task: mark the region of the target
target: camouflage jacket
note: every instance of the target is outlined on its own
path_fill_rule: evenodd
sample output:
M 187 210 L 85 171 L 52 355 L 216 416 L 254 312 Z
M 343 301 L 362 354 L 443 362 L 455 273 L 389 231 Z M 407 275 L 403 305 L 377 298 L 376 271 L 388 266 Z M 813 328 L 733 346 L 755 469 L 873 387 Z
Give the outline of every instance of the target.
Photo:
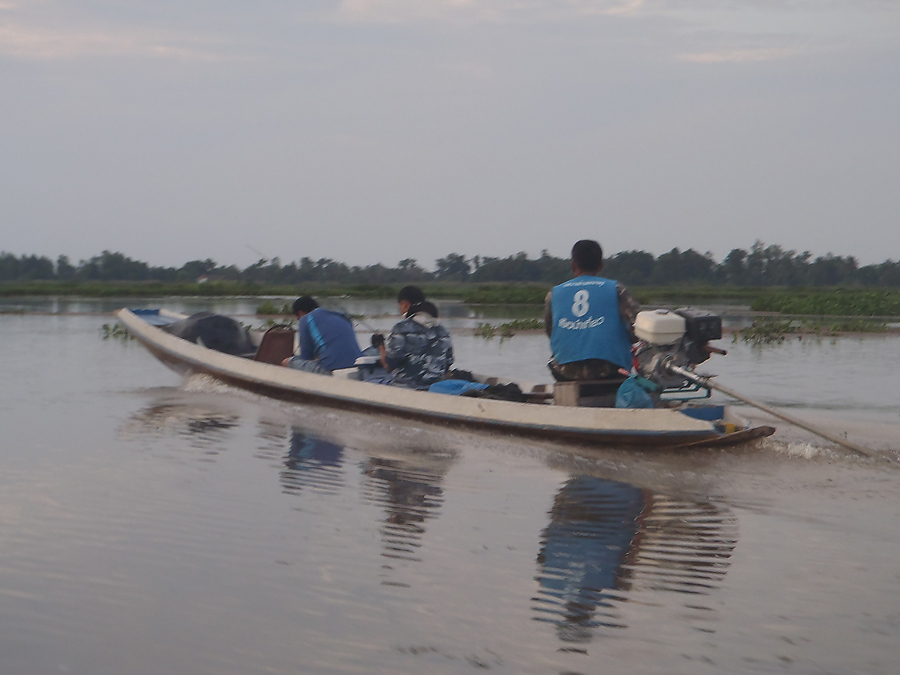
M 394 326 L 386 343 L 386 359 L 394 375 L 394 384 L 420 389 L 424 389 L 442 378 L 453 363 L 453 352 L 449 333 L 436 319 L 424 312 L 420 312 L 401 321 Z

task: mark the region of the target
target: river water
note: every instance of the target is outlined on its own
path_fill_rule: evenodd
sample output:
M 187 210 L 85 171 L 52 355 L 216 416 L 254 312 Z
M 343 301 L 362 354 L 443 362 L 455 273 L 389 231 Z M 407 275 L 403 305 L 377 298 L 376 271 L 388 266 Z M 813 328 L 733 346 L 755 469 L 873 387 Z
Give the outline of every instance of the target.
M 776 420 L 777 435 L 754 445 L 725 450 L 675 451 L 592 449 L 440 428 L 391 418 L 272 401 L 196 377 L 182 381 L 133 341 L 101 338 L 102 326 L 115 321 L 104 312 L 127 301 L 6 301 L 0 323 L 4 355 L 0 361 L 0 675 L 383 673 L 896 673 L 900 667 L 900 489 L 900 337 L 871 337 L 793 341 L 761 349 L 722 340 L 730 354 L 709 362 L 723 384 L 873 449 L 875 458 L 858 457 Z M 454 333 L 458 366 L 545 381 L 546 337 L 534 334 L 487 341 L 465 331 L 481 319 L 463 306 L 441 306 Z M 176 309 L 250 313 L 254 302 L 196 300 L 169 303 Z M 391 326 L 391 303 L 347 303 L 348 310 L 367 314 L 365 330 Z M 764 414 L 745 408 L 747 415 L 771 424 Z

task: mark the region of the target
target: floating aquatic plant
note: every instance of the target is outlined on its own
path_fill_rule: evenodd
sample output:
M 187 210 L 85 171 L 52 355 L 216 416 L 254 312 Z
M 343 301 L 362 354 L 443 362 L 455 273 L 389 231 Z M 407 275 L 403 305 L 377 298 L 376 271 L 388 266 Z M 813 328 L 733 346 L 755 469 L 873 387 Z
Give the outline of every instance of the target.
M 542 319 L 518 319 L 497 325 L 486 323 L 479 323 L 474 330 L 474 335 L 487 339 L 491 339 L 499 334 L 502 339 L 513 337 L 517 332 L 531 330 L 541 330 L 545 327 Z
M 133 339 L 133 337 L 119 322 L 114 324 L 104 324 L 101 328 L 101 333 L 102 339 L 106 340 L 110 339 L 123 340 L 127 341 Z
M 887 331 L 887 325 L 885 321 L 856 318 L 838 319 L 807 319 L 763 317 L 755 319 L 750 327 L 735 332 L 734 340 L 740 339 L 755 345 L 781 343 L 789 336 L 807 336 L 818 337 L 833 336 L 845 333 L 882 333 Z

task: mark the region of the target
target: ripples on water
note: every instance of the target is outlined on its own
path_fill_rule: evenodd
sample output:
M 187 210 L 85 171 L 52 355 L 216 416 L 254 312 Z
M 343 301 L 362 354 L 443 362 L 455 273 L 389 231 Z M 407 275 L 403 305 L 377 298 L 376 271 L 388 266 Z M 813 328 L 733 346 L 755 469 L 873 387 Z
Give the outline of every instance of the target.
M 312 489 L 327 494 L 333 494 L 339 491 L 344 485 L 342 470 L 344 448 L 336 444 L 314 438 L 300 430 L 294 429 L 291 434 L 290 449 L 284 459 L 284 468 L 281 472 L 281 480 L 284 491 L 289 494 L 298 494 L 305 489 Z
M 419 552 L 427 521 L 435 516 L 443 501 L 443 493 L 440 483 L 443 476 L 405 465 L 402 461 L 379 458 L 372 458 L 367 461 L 363 471 L 366 477 L 363 493 L 366 500 L 382 508 L 385 514 L 384 521 L 380 529 L 383 547 L 382 555 L 389 560 L 393 559 L 420 562 Z M 384 568 L 389 569 L 391 564 L 386 564 Z
M 419 562 L 418 553 L 428 520 L 436 515 L 443 501 L 442 477 L 450 464 L 450 457 L 443 461 L 426 456 L 430 467 L 418 466 L 408 460 L 399 458 L 369 457 L 357 467 L 364 480 L 359 492 L 366 502 L 380 508 L 385 515 L 379 528 L 383 549 L 381 555 L 387 559 L 382 568 L 390 571 L 393 561 Z M 315 437 L 302 429 L 292 428 L 290 435 L 290 449 L 284 457 L 284 468 L 281 472 L 281 481 L 285 493 L 297 495 L 304 490 L 311 490 L 326 494 L 335 494 L 346 488 L 344 447 Z
M 4 433 L 0 484 L 0 674 L 25 675 L 65 672 L 113 675 L 286 673 L 457 673 L 488 670 L 509 673 L 765 673 L 778 672 L 893 673 L 900 658 L 900 579 L 892 562 L 900 557 L 900 481 L 891 467 L 848 459 L 841 454 L 794 456 L 768 442 L 737 450 L 682 453 L 561 449 L 553 445 L 265 400 L 204 378 L 177 379 L 134 343 L 101 342 L 98 328 L 108 317 L 19 317 L 0 317 L 0 334 L 9 358 L 1 363 L 0 420 Z M 890 395 L 868 363 L 870 347 L 791 346 L 774 361 L 795 378 L 827 358 L 862 358 L 872 386 L 845 406 L 848 415 Z M 503 369 L 527 358 L 540 379 L 546 342 L 532 337 L 504 342 L 459 339 L 460 361 Z M 788 387 L 763 376 L 763 361 L 740 350 L 727 375 L 753 396 L 768 399 Z M 797 404 L 815 409 L 814 384 L 805 384 Z M 882 423 L 893 413 L 888 402 L 876 413 Z
M 587 643 L 611 630 L 629 627 L 619 610 L 636 593 L 645 607 L 655 606 L 651 598 L 658 593 L 681 595 L 682 620 L 697 631 L 710 632 L 715 616 L 701 598 L 714 592 L 727 571 L 737 539 L 736 519 L 721 506 L 686 501 L 624 483 L 587 475 L 571 475 L 556 492 L 541 533 L 536 561 L 535 593 L 531 601 L 532 619 L 552 627 L 563 651 L 586 653 Z M 302 427 L 285 428 L 268 422 L 258 432 L 260 447 L 256 457 L 280 462 L 279 478 L 284 495 L 336 497 L 349 491 L 380 511 L 378 530 L 383 561 L 379 575 L 381 585 L 409 588 L 402 565 L 423 563 L 423 545 L 429 522 L 439 518 L 445 500 L 443 482 L 458 456 L 452 452 L 397 448 L 390 457 L 362 455 Z M 206 452 L 225 441 L 224 433 L 241 423 L 237 415 L 170 403 L 153 405 L 135 414 L 127 426 L 132 431 L 161 432 L 188 437 L 190 447 Z M 193 381 L 188 388 L 195 392 L 203 388 L 203 382 Z
M 550 513 L 550 524 L 543 530 L 538 561 L 541 571 L 538 577 L 539 593 L 534 599 L 536 619 L 555 625 L 559 639 L 566 643 L 586 643 L 604 629 L 627 627 L 618 610 L 628 600 L 632 591 L 658 591 L 685 594 L 684 606 L 700 611 L 703 620 L 714 619 L 701 613 L 712 611 L 698 597 L 712 593 L 726 572 L 737 535 L 735 519 L 711 504 L 696 504 L 672 499 L 631 485 L 588 476 L 574 476 L 568 480 L 555 497 Z M 699 624 L 697 630 L 712 630 L 708 625 Z

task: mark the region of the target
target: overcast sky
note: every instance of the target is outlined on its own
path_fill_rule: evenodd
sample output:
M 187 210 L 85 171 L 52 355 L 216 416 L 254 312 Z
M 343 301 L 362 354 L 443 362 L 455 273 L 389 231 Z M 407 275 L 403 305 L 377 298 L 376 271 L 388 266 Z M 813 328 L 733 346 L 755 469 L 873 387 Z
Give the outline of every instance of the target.
M 750 248 L 755 240 L 817 255 L 853 255 L 864 265 L 900 257 L 900 2 L 893 0 L 256 0 L 0 0 L 0 251 L 84 260 L 108 249 L 160 266 L 207 258 L 241 266 L 277 256 L 285 263 L 306 256 L 362 265 L 415 258 L 427 269 L 444 254 L 507 256 L 519 252 L 565 256 L 578 238 L 597 238 L 606 251 L 692 249 L 722 258 L 733 248 Z

